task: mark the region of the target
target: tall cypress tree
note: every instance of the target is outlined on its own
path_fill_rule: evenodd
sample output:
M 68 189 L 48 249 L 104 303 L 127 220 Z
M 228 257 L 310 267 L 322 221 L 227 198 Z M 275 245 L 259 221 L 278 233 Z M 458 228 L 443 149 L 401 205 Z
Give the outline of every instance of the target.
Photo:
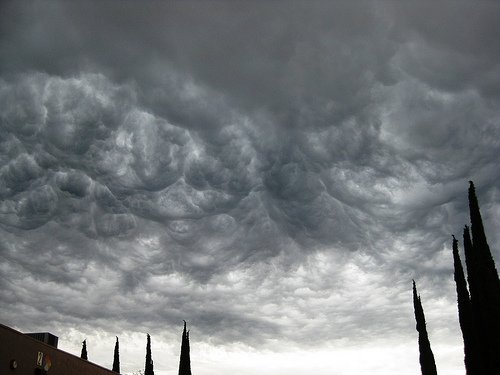
M 473 248 L 469 227 L 465 225 L 463 233 L 463 240 L 465 257 L 467 272 L 467 278 L 470 295 L 471 307 L 474 323 L 474 329 L 478 350 L 478 355 L 480 362 L 481 370 L 481 374 L 488 374 L 490 352 L 488 348 L 488 324 L 484 313 L 485 307 L 488 303 L 483 292 L 483 287 L 480 272 L 481 274 L 478 255 Z
M 416 285 L 413 279 L 413 300 L 416 323 L 416 329 L 419 334 L 418 343 L 419 341 L 419 350 L 420 354 L 419 359 L 420 362 L 422 375 L 437 375 L 437 371 L 434 357 L 433 353 L 431 349 L 430 343 L 427 332 L 424 312 L 422 306 L 420 297 L 417 293 Z
M 486 237 L 473 182 L 471 180 L 468 194 L 471 224 L 472 241 L 467 244 L 471 259 L 470 263 L 472 280 L 470 285 L 471 299 L 477 320 L 477 325 L 479 328 L 479 335 L 483 349 L 482 358 L 487 367 L 486 374 L 500 374 L 500 283 L 495 265 Z M 467 264 L 468 270 L 469 273 L 469 264 Z
M 146 355 L 145 370 L 144 375 L 154 375 L 153 364 L 152 356 L 151 351 L 151 341 L 150 336 L 151 335 L 147 334 L 147 342 Z
M 458 247 L 458 242 L 453 235 L 453 240 L 452 247 L 454 263 L 454 278 L 456 283 L 457 299 L 459 317 L 459 321 L 462 333 L 464 344 L 464 361 L 467 375 L 481 375 L 483 372 L 481 365 L 479 344 L 476 336 L 475 323 L 471 302 L 462 264 L 459 254 Z
M 118 337 L 116 337 L 116 341 L 114 351 L 114 357 L 112 371 L 118 373 L 120 373 L 120 369 L 119 352 L 119 344 Z
M 467 271 L 467 278 L 470 294 L 471 301 L 474 307 L 478 305 L 476 301 L 481 294 L 481 290 L 479 270 L 479 261 L 476 253 L 473 249 L 472 241 L 470 235 L 470 231 L 468 226 L 465 226 L 463 233 L 463 242 L 464 246 L 465 260 Z
M 486 273 L 489 283 L 491 283 L 490 287 L 492 288 L 491 292 L 500 295 L 500 283 L 495 265 L 486 237 L 479 206 L 475 191 L 474 183 L 471 180 L 468 194 L 472 236 L 473 247 L 477 253 L 480 260 L 481 266 Z
M 184 321 L 184 327 L 182 335 L 181 350 L 179 366 L 179 370 L 178 375 L 191 375 L 190 358 L 189 331 L 186 330 L 186 321 Z
M 86 344 L 86 338 L 82 343 L 81 358 L 85 360 L 89 360 L 88 359 Z

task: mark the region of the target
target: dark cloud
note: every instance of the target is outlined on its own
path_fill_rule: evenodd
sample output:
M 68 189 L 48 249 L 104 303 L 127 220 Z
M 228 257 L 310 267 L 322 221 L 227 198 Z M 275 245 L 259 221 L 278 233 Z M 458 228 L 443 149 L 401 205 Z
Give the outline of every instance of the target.
M 392 4 L 391 9 L 395 17 L 395 32 L 407 34 L 408 40 L 405 50 L 405 70 L 409 73 L 430 86 L 445 92 L 458 92 L 469 89 L 478 91 L 482 95 L 486 97 L 498 95 L 493 87 L 498 87 L 498 79 L 499 41 L 495 36 L 500 31 L 495 15 L 499 9 L 499 4 L 492 2 L 484 2 L 476 4 L 464 1 L 456 2 L 457 7 L 451 7 L 446 2 L 436 6 L 428 2 L 423 2 L 406 6 L 402 6 L 396 2 Z
M 456 334 L 450 239 L 467 223 L 466 181 L 475 180 L 489 237 L 497 259 L 500 240 L 493 225 L 498 217 L 499 91 L 496 4 L 491 2 L 447 4 L 351 3 L 239 3 L 106 1 L 102 2 L 3 2 L 0 13 L 0 250 L 0 296 L 5 323 L 27 330 L 42 323 L 57 332 L 62 330 L 78 344 L 78 335 L 155 332 L 163 343 L 177 339 L 171 332 L 187 318 L 200 344 L 212 348 L 242 346 L 248 350 L 320 350 L 328 345 L 363 347 L 371 340 L 386 340 L 386 348 L 414 341 L 410 279 L 417 278 L 436 340 L 444 352 L 461 340 Z

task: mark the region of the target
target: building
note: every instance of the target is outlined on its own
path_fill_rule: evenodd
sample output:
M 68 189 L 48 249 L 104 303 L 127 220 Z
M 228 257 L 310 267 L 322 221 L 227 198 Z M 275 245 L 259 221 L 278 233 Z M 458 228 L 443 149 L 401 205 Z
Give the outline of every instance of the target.
M 50 333 L 36 333 L 24 334 L 4 325 L 0 324 L 0 374 L 5 375 L 118 375 L 110 370 L 71 354 L 65 352 L 57 348 L 57 344 L 58 338 Z
M 36 339 L 54 347 L 57 348 L 58 344 L 58 337 L 48 332 L 45 332 L 41 333 L 26 333 L 25 335 L 32 337 Z

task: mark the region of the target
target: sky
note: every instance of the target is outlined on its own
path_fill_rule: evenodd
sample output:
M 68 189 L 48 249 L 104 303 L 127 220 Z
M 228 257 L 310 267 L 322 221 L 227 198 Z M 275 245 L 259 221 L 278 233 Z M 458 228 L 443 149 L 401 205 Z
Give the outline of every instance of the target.
M 194 375 L 230 374 L 253 375 L 364 375 L 419 375 L 418 348 L 412 302 L 412 278 L 419 289 L 438 370 L 441 375 L 463 374 L 463 347 L 458 323 L 451 248 L 453 233 L 460 239 L 464 225 L 469 223 L 467 197 L 468 180 L 474 180 L 493 257 L 500 262 L 500 2 L 303 1 L 161 1 L 1 1 L 0 16 L 0 322 L 23 332 L 49 331 L 59 337 L 59 348 L 79 356 L 83 339 L 87 339 L 88 359 L 105 367 L 112 367 L 115 336 L 120 338 L 121 373 L 130 374 L 144 369 L 146 334 L 151 334 L 155 375 L 177 375 L 183 318 L 191 331 L 191 364 Z

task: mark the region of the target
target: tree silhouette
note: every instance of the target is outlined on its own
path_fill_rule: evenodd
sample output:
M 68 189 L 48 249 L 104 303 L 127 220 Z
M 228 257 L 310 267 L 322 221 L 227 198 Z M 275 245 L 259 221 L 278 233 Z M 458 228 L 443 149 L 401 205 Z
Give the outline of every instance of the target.
M 416 329 L 419 334 L 418 343 L 419 341 L 419 350 L 420 354 L 419 359 L 420 362 L 422 375 L 437 375 L 437 371 L 434 357 L 433 353 L 431 349 L 430 343 L 427 332 L 424 312 L 422 306 L 420 297 L 417 293 L 416 285 L 413 279 L 413 300 L 416 323 Z
M 461 327 L 464 344 L 464 361 L 467 375 L 479 375 L 483 373 L 479 344 L 475 327 L 475 320 L 466 280 L 465 279 L 464 272 L 458 249 L 458 242 L 453 235 L 453 242 L 452 247 L 454 263 L 454 277 L 456 285 L 458 310 L 460 327 Z
M 472 238 L 472 241 L 467 226 L 464 231 L 464 246 L 472 308 L 476 322 L 477 332 L 481 347 L 481 359 L 485 367 L 483 374 L 500 374 L 500 283 L 495 265 L 489 246 L 487 242 L 474 184 L 471 180 L 468 193 Z
M 475 336 L 477 341 L 478 353 L 481 369 L 481 374 L 488 374 L 488 366 L 489 350 L 487 347 L 487 332 L 488 328 L 483 316 L 483 307 L 488 303 L 484 296 L 480 273 L 479 257 L 473 248 L 469 227 L 465 225 L 463 233 L 463 241 L 467 274 L 468 287 L 470 294 L 471 308 L 473 316 Z
M 179 370 L 178 375 L 191 375 L 190 358 L 189 332 L 190 331 L 186 331 L 186 321 L 184 321 L 184 327 L 182 335 L 181 351 L 180 358 L 179 366 Z
M 493 257 L 487 242 L 474 184 L 470 181 L 468 195 L 471 227 L 465 226 L 463 233 L 464 250 L 467 273 L 467 282 L 458 250 L 458 242 L 453 235 L 452 247 L 454 264 L 454 277 L 456 285 L 459 320 L 464 343 L 464 361 L 467 375 L 500 375 L 500 282 Z M 417 294 L 415 282 L 413 280 L 413 299 L 419 337 L 420 361 L 423 374 L 436 374 L 436 369 L 425 326 L 425 320 L 420 298 Z
M 491 289 L 489 292 L 496 294 L 497 299 L 500 295 L 500 283 L 494 260 L 493 260 L 489 246 L 487 242 L 478 202 L 475 192 L 475 188 L 473 183 L 471 180 L 468 194 L 469 198 L 469 204 L 473 247 L 478 255 L 482 267 L 485 272 L 485 277 L 491 284 Z
M 116 340 L 114 352 L 114 357 L 112 371 L 118 373 L 120 373 L 120 369 L 119 352 L 119 344 L 118 337 L 116 337 Z
M 472 241 L 470 235 L 470 231 L 468 226 L 465 226 L 463 233 L 463 242 L 464 246 L 465 260 L 467 272 L 467 278 L 470 295 L 471 302 L 474 310 L 480 305 L 479 299 L 481 295 L 481 288 L 479 276 L 479 260 L 476 253 L 473 249 Z
M 88 360 L 87 350 L 86 345 L 86 339 L 85 339 L 82 344 L 81 357 L 82 359 L 87 360 Z
M 151 341 L 150 336 L 151 335 L 147 334 L 147 342 L 146 353 L 145 370 L 144 375 L 154 375 L 153 364 L 152 356 L 151 351 Z

